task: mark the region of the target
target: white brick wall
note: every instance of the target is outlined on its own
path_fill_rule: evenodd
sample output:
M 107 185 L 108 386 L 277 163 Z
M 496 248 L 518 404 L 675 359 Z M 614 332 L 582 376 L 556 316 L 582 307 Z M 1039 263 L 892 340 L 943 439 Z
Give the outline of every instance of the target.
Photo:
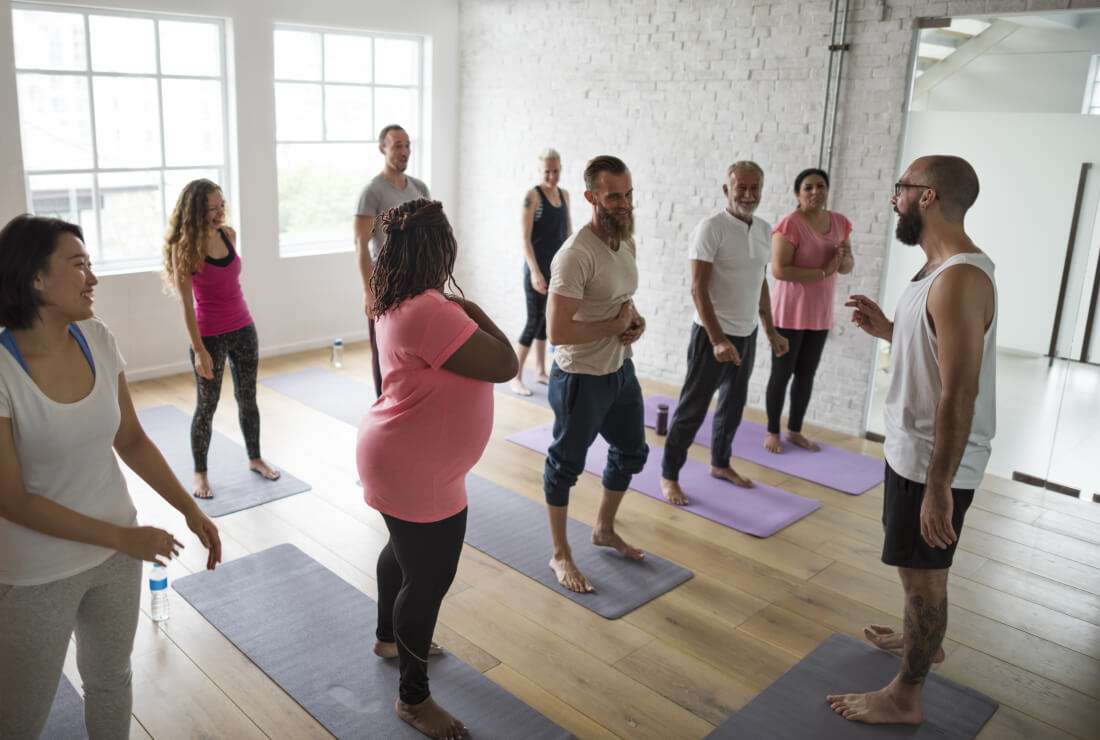
M 799 170 L 817 163 L 832 12 L 830 0 L 764 0 L 723 2 L 698 0 L 561 0 L 557 2 L 460 0 L 461 59 L 459 201 L 447 208 L 458 228 L 460 285 L 515 337 L 524 323 L 520 221 L 522 194 L 537 181 L 537 153 L 550 145 L 564 156 L 561 185 L 572 194 L 574 225 L 580 227 L 592 214 L 583 198 L 582 170 L 587 159 L 606 152 L 623 158 L 634 178 L 640 287 L 635 301 L 648 320 L 648 332 L 635 347 L 639 375 L 678 384 L 682 381 L 687 337 L 692 314 L 686 240 L 695 223 L 723 206 L 721 187 L 728 163 L 741 158 L 754 158 L 767 172 L 759 215 L 773 223 L 793 207 L 792 180 Z M 872 341 L 850 326 L 841 304 L 849 292 L 878 296 L 889 235 L 889 198 L 897 173 L 909 55 L 915 17 L 1094 7 L 1096 2 L 1025 0 L 973 0 L 938 2 L 915 0 L 851 0 L 844 74 L 831 177 L 830 206 L 852 220 L 856 271 L 839 282 L 837 321 L 820 367 L 807 421 L 858 434 L 870 388 Z M 761 408 L 770 363 L 762 342 L 748 403 Z

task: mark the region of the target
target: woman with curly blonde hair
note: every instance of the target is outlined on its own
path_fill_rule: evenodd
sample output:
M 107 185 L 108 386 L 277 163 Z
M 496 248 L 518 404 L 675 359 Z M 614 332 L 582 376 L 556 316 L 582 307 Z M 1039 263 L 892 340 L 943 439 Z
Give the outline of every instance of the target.
M 180 296 L 185 324 L 190 341 L 190 354 L 197 386 L 197 400 L 191 428 L 191 441 L 195 472 L 193 496 L 210 499 L 213 495 L 207 475 L 207 456 L 212 433 L 212 421 L 219 400 L 224 366 L 228 358 L 238 406 L 239 420 L 247 449 L 250 469 L 270 480 L 277 480 L 281 474 L 262 459 L 259 446 L 260 427 L 256 393 L 259 339 L 240 286 L 241 261 L 235 249 L 236 232 L 225 223 L 226 201 L 219 186 L 208 179 L 198 179 L 185 186 L 172 213 L 163 248 L 164 278 L 168 287 Z

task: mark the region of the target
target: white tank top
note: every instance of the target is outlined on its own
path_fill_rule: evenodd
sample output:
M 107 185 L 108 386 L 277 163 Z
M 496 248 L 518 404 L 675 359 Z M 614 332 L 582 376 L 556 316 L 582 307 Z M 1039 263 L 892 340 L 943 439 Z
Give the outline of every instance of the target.
M 970 432 L 962 459 L 951 484 L 952 488 L 973 489 L 980 484 L 989 458 L 995 429 L 995 404 L 997 298 L 993 263 L 987 255 L 979 252 L 954 255 L 928 276 L 910 282 L 900 297 L 895 315 L 892 340 L 892 377 L 885 403 L 885 435 L 884 452 L 887 462 L 899 475 L 919 483 L 925 483 L 934 443 L 936 414 L 942 388 L 938 362 L 938 341 L 930 323 L 926 308 L 929 291 L 936 278 L 945 270 L 955 265 L 964 264 L 979 268 L 989 277 L 994 289 L 994 317 L 985 333 L 978 390 Z

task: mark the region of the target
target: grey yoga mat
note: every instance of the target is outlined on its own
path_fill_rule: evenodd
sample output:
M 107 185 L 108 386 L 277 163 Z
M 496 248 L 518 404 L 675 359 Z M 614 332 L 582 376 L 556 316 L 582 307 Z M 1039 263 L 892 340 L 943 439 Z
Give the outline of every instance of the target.
M 919 726 L 897 725 L 868 725 L 849 721 L 834 712 L 824 698 L 828 695 L 872 691 L 884 686 L 897 674 L 899 661 L 897 657 L 847 635 L 834 634 L 709 735 L 707 740 L 843 740 L 904 738 L 908 740 L 969 740 L 977 734 L 999 706 L 994 699 L 934 673 L 926 680 L 923 697 L 924 722 Z
M 245 509 L 309 490 L 311 486 L 282 469 L 279 480 L 271 481 L 248 469 L 248 457 L 245 448 L 214 430 L 208 455 L 208 474 L 215 498 L 195 500 L 208 516 L 217 517 Z M 147 434 L 161 451 L 184 488 L 188 491 L 192 490 L 194 469 L 190 439 L 190 415 L 173 406 L 166 405 L 139 410 L 138 417 Z
M 495 384 L 495 388 L 497 392 L 536 404 L 548 409 L 550 408 L 548 397 L 548 384 L 536 383 L 534 372 L 526 367 L 523 372 L 524 383 L 532 393 L 530 396 L 524 396 L 514 393 L 510 387 L 510 381 Z
M 75 688 L 66 676 L 62 675 L 59 684 L 57 692 L 46 724 L 38 740 L 86 740 L 88 736 L 85 728 L 83 702 L 82 698 Z
M 283 544 L 174 581 L 174 588 L 214 626 L 331 733 L 338 738 L 423 739 L 421 734 L 398 718 L 394 710 L 398 687 L 398 661 L 380 659 L 372 653 L 377 608 L 375 602 L 291 544 Z M 432 698 L 469 726 L 471 740 L 486 738 L 552 740 L 571 738 L 570 734 L 453 655 L 432 657 L 430 671 Z
M 592 528 L 572 518 L 568 520 L 567 531 L 577 565 L 597 590 L 592 593 L 577 593 L 561 587 L 548 565 L 552 547 L 547 518 L 546 507 L 476 475 L 467 475 L 469 508 L 466 543 L 606 618 L 615 620 L 692 578 L 690 570 L 649 553 L 640 561 L 629 560 L 610 548 L 596 547 L 590 541 Z
M 258 382 L 311 407 L 358 428 L 376 396 L 373 385 L 356 379 L 344 373 L 320 367 L 315 367 L 261 378 Z

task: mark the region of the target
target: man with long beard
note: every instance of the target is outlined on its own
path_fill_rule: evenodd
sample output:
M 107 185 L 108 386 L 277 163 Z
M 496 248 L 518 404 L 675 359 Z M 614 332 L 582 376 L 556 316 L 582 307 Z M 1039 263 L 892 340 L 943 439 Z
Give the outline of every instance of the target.
M 631 301 L 638 285 L 632 211 L 633 188 L 630 172 L 620 159 L 602 155 L 590 161 L 585 168 L 585 198 L 593 207 L 592 219 L 564 243 L 552 262 L 547 309 L 547 339 L 556 346 L 547 395 L 555 414 L 554 437 L 545 463 L 544 486 L 554 550 L 550 565 L 561 585 L 575 592 L 589 592 L 595 590 L 574 561 L 566 533 L 569 492 L 584 468 L 588 448 L 600 433 L 611 447 L 603 476 L 603 496 L 592 535 L 592 544 L 614 548 L 626 558 L 640 560 L 645 553 L 624 541 L 614 530 L 615 516 L 632 476 L 641 471 L 649 454 L 644 431 L 644 403 L 631 358 L 631 346 L 645 331 L 645 321 Z
M 743 413 L 754 362 L 758 316 L 776 357 L 788 351 L 788 340 L 776 331 L 771 318 L 771 302 L 765 272 L 771 260 L 771 225 L 754 215 L 760 200 L 764 175 L 757 163 L 742 159 L 729 167 L 723 190 L 728 207 L 699 223 L 690 239 L 691 295 L 697 310 L 688 345 L 686 376 L 664 449 L 660 487 L 666 500 L 680 506 L 689 502 L 678 482 L 679 473 L 687 458 L 688 449 L 702 424 L 715 391 L 721 389 L 713 424 L 710 475 L 742 487 L 752 487 L 753 482 L 737 473 L 730 464 L 731 447 Z
M 901 670 L 889 685 L 875 692 L 827 696 L 834 712 L 858 722 L 919 724 L 923 719 L 921 700 L 923 685 L 932 663 L 943 660 L 941 645 L 947 626 L 947 579 L 964 517 L 988 461 L 995 424 L 995 368 L 997 300 L 993 263 L 966 235 L 963 220 L 979 192 L 978 178 L 969 163 L 959 157 L 934 156 L 917 159 L 895 184 L 893 202 L 898 218 L 896 236 L 903 244 L 920 245 L 928 260 L 901 294 L 892 324 L 867 296 L 853 295 L 846 305 L 853 308 L 852 322 L 872 336 L 892 342 L 893 370 L 885 405 L 884 563 L 897 566 L 905 595 L 903 633 L 874 624 L 864 630 L 866 637 L 882 649 L 902 649 Z

